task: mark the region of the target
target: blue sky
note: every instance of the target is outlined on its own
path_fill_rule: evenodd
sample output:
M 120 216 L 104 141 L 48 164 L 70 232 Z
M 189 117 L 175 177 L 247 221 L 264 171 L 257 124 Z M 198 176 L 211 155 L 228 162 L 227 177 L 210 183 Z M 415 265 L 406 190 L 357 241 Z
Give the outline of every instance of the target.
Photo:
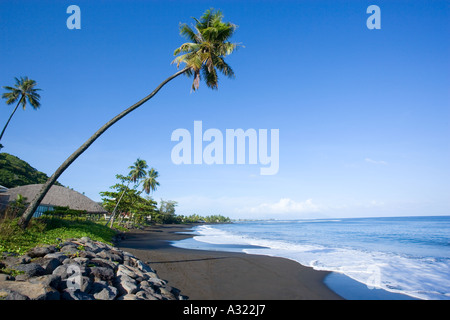
M 115 183 L 115 173 L 128 174 L 128 167 L 138 158 L 144 159 L 160 173 L 160 187 L 151 195 L 156 199 L 171 199 L 179 202 L 178 214 L 221 214 L 236 218 L 278 218 L 428 215 L 450 214 L 450 171 L 449 20 L 450 6 L 448 1 L 89 1 L 0 1 L 0 85 L 12 85 L 15 77 L 28 75 L 43 89 L 40 110 L 18 110 L 2 140 L 3 152 L 14 154 L 49 175 L 98 128 L 118 113 L 147 95 L 161 82 L 177 70 L 172 64 L 173 51 L 185 41 L 179 34 L 179 23 L 192 21 L 210 7 L 222 9 L 225 19 L 239 26 L 232 41 L 245 45 L 226 60 L 236 72 L 236 79 L 220 78 L 219 91 L 212 91 L 202 83 L 199 92 L 190 93 L 191 80 L 183 76 L 172 81 L 151 100 L 111 128 L 63 173 L 59 182 L 100 201 L 99 193 Z M 277 175 L 263 176 L 259 174 L 260 165 L 174 165 L 171 160 L 171 150 L 177 144 L 170 139 L 174 129 L 184 128 L 192 132 L 195 120 L 201 120 L 205 129 L 279 129 L 280 165 Z M 68 30 L 66 8 L 73 3 L 81 8 L 81 30 Z M 373 3 L 381 8 L 381 30 L 368 30 L 366 8 Z M 13 108 L 1 102 L 0 121 L 2 127 Z

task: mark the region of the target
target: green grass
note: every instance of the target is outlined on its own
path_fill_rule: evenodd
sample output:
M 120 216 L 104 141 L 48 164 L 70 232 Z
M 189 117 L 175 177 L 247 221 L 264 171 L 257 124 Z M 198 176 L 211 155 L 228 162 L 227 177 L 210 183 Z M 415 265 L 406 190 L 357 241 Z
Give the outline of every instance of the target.
M 43 218 L 32 219 L 27 229 L 23 230 L 17 225 L 18 219 L 12 220 L 4 220 L 0 225 L 0 252 L 10 252 L 19 254 L 23 254 L 35 246 L 54 244 L 58 244 L 58 238 L 64 240 L 70 238 L 78 238 L 86 236 L 94 240 L 111 244 L 112 239 L 116 232 L 108 227 L 104 227 L 104 222 L 100 223 L 89 221 L 80 221 L 56 218 L 47 219 Z

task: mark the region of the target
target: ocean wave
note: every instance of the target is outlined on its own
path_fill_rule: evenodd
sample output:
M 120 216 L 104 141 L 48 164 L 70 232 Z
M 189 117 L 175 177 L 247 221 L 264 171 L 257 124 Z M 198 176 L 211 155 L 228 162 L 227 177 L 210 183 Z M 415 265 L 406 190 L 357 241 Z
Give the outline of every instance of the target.
M 338 272 L 343 274 L 372 288 L 380 288 L 392 292 L 405 294 L 420 299 L 450 299 L 449 289 L 450 285 L 450 258 L 417 257 L 390 252 L 386 252 L 341 246 L 334 246 L 317 244 L 292 242 L 284 240 L 275 240 L 235 233 L 220 229 L 214 226 L 204 225 L 196 228 L 196 235 L 194 239 L 199 242 L 220 245 L 239 245 L 245 248 L 238 250 L 250 254 L 256 254 L 281 257 L 293 260 L 303 265 L 319 270 Z

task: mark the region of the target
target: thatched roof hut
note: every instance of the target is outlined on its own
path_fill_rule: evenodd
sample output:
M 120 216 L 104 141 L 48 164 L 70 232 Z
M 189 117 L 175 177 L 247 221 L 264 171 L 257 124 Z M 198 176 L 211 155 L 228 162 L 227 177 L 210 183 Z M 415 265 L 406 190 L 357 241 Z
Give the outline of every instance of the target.
M 8 190 L 9 189 L 5 187 L 0 185 L 0 210 L 5 209 L 8 203 L 8 195 L 6 195 L 6 193 Z
M 75 210 L 82 210 L 90 213 L 103 214 L 108 212 L 104 208 L 97 203 L 86 196 L 76 191 L 61 186 L 53 185 L 41 202 L 41 205 L 46 206 L 54 207 L 58 206 L 63 207 L 68 207 Z M 6 191 L 5 194 L 9 195 L 9 202 L 16 200 L 19 194 L 26 198 L 27 202 L 32 201 L 36 195 L 41 189 L 43 185 L 41 184 L 33 184 L 12 188 Z

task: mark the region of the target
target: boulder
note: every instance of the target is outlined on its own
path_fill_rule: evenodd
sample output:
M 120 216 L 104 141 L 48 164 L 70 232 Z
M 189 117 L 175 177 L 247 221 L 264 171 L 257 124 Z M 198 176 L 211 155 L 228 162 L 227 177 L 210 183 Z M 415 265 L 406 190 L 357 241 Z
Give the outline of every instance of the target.
M 52 273 L 54 275 L 60 276 L 62 280 L 63 279 L 66 279 L 68 277 L 67 272 L 68 264 L 64 264 L 66 265 L 61 265 L 56 268 Z
M 175 296 L 171 291 L 172 288 L 168 286 L 166 287 L 160 287 L 159 289 L 160 293 L 165 299 L 170 300 L 176 300 Z
M 3 281 L 13 281 L 16 279 L 12 276 L 7 274 L 0 273 L 0 282 Z
M 26 296 L 15 291 L 10 290 L 8 289 L 4 289 L 0 288 L 0 300 L 28 300 L 30 299 Z
M 89 293 L 93 295 L 95 299 L 100 300 L 112 300 L 116 298 L 118 294 L 118 289 L 113 286 L 108 285 L 107 282 L 103 281 L 98 281 L 100 282 L 94 282 Z
M 48 274 L 52 274 L 55 269 L 59 266 L 61 265 L 61 261 L 59 259 L 55 258 L 45 259 L 45 256 L 44 259 L 43 263 L 41 263 L 41 266 L 46 270 L 44 271 Z
M 104 267 L 108 267 L 114 270 L 116 270 L 118 266 L 118 264 L 113 262 L 112 261 L 100 258 L 97 257 L 90 260 L 90 264 L 93 264 L 97 266 Z
M 57 289 L 60 287 L 61 277 L 57 275 L 50 274 L 48 275 L 30 278 L 28 281 L 33 284 L 41 284 L 45 287 L 52 287 L 53 289 Z
M 32 300 L 54 300 L 59 299 L 59 292 L 49 286 L 42 283 L 33 283 L 26 281 L 4 281 L 0 283 L 0 290 L 8 290 L 13 291 L 19 294 L 27 297 Z
M 74 255 L 78 254 L 79 250 L 78 251 L 78 246 L 75 244 L 70 244 L 61 248 L 60 251 L 61 252 L 67 255 Z
M 115 275 L 114 274 L 113 270 L 111 268 L 103 267 L 91 267 L 91 275 L 95 277 L 95 279 L 104 280 L 108 281 L 109 280 L 113 280 Z
M 68 256 L 61 252 L 54 252 L 56 253 L 51 253 L 44 256 L 45 259 L 54 259 L 52 258 L 58 259 L 62 264 L 68 257 Z
M 136 293 L 136 297 L 143 300 L 158 300 L 158 298 L 152 294 L 147 291 L 141 290 Z
M 121 296 L 116 300 L 139 300 L 139 298 L 134 294 L 126 294 Z
M 45 275 L 46 271 L 40 264 L 34 263 L 30 263 L 28 264 L 19 264 L 14 266 L 13 268 L 18 271 L 22 271 L 24 272 L 26 277 L 31 277 Z
M 136 263 L 136 267 L 143 272 L 150 272 L 154 273 L 154 270 L 149 266 L 140 260 L 137 260 Z
M 153 269 L 133 255 L 110 245 L 94 241 L 87 237 L 61 242 L 58 247 L 53 246 L 39 247 L 34 248 L 27 253 L 30 255 L 20 256 L 13 254 L 2 254 L 0 267 L 14 269 L 22 272 L 14 277 L 0 273 L 0 299 L 12 299 L 53 300 L 57 299 L 70 300 L 166 300 L 187 299 L 178 290 L 168 286 L 166 281 L 159 278 Z
M 119 293 L 124 294 L 133 294 L 137 292 L 138 291 L 138 287 L 135 281 L 130 277 L 124 274 L 123 275 L 117 276 L 116 279 L 116 286 L 119 290 Z
M 117 254 L 113 253 L 110 251 L 109 251 L 104 250 L 97 253 L 96 252 L 97 257 L 104 258 L 102 259 L 118 262 L 120 263 L 123 262 L 123 258 Z
M 62 291 L 61 298 L 63 300 L 94 300 L 96 299 L 92 295 L 77 289 L 69 288 L 66 289 Z
M 46 246 L 44 247 L 36 247 L 30 250 L 27 255 L 31 258 L 42 257 L 50 253 L 52 253 L 56 251 L 56 247 L 54 246 Z

